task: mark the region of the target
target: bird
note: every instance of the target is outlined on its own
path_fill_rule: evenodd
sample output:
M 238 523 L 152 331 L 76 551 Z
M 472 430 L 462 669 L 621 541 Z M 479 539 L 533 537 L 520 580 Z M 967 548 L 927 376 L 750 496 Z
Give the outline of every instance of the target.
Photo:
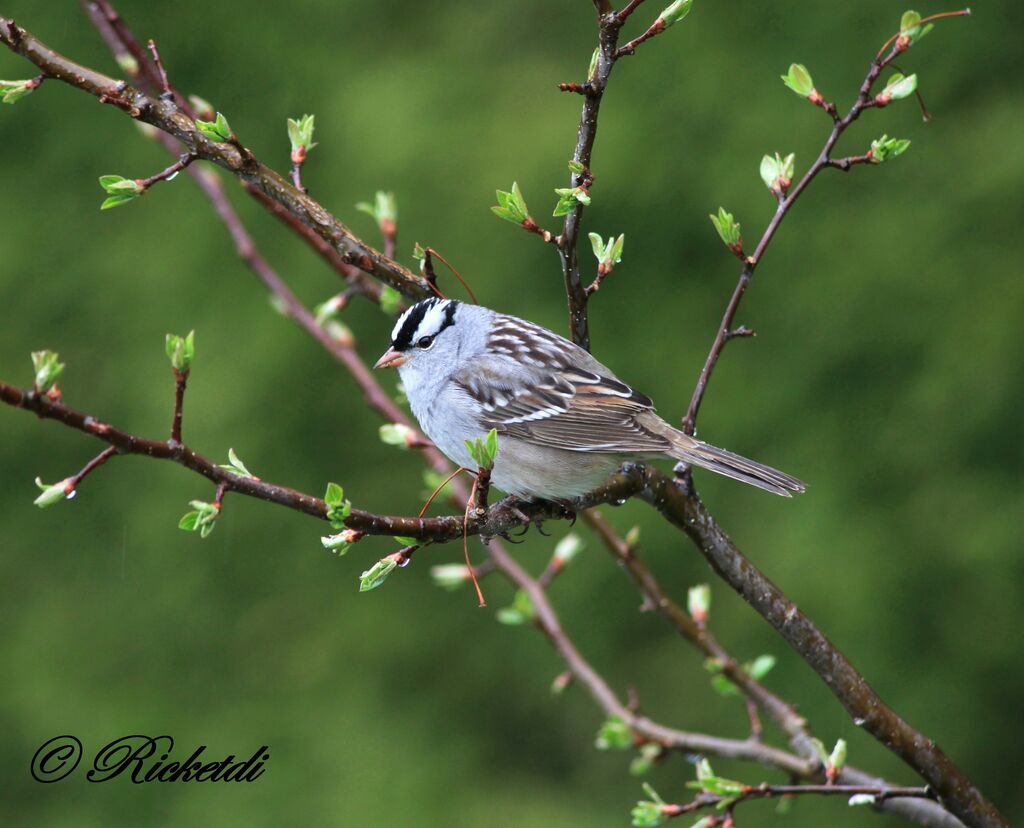
M 473 470 L 477 466 L 466 443 L 497 431 L 498 448 L 491 474 L 492 485 L 521 499 L 571 503 L 594 491 L 625 463 L 669 457 L 786 497 L 805 490 L 805 484 L 793 476 L 699 440 L 675 428 L 656 414 L 652 400 L 627 384 L 583 348 L 537 324 L 481 306 L 433 296 L 416 303 L 403 312 L 392 329 L 389 347 L 373 368 L 396 368 L 412 411 L 426 436 L 455 464 Z

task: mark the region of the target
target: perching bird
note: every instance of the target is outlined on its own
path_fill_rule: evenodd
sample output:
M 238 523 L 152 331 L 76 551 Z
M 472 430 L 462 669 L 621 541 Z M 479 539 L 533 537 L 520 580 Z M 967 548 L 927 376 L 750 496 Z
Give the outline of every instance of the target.
M 538 325 L 482 307 L 447 299 L 427 298 L 410 307 L 398 320 L 392 332 L 390 346 L 373 367 L 397 367 L 410 405 L 424 432 L 451 461 L 467 468 L 476 468 L 465 442 L 484 436 L 496 428 L 500 442 L 491 478 L 496 487 L 522 498 L 570 501 L 594 490 L 626 461 L 670 457 L 787 497 L 806 488 L 801 481 L 778 470 L 702 442 L 670 426 L 655 413 L 651 399 L 629 387 L 582 348 Z

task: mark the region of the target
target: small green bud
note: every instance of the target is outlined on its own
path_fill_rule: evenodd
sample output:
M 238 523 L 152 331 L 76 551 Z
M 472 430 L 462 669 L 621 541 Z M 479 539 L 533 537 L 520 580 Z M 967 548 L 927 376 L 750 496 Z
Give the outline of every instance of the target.
M 917 87 L 917 78 L 916 74 L 905 76 L 897 72 L 890 77 L 884 89 L 876 96 L 875 100 L 880 104 L 885 105 L 893 100 L 897 100 L 905 98 L 914 93 Z
M 468 582 L 471 578 L 470 570 L 462 564 L 433 565 L 429 571 L 431 577 L 435 585 L 448 590 L 453 591 Z
M 35 374 L 34 387 L 37 392 L 44 394 L 50 390 L 65 368 L 65 364 L 58 361 L 58 353 L 47 350 L 31 352 L 31 357 Z
M 761 681 L 773 669 L 778 660 L 772 654 L 764 654 L 755 658 L 755 660 L 744 667 L 745 671 L 756 681 Z
M 599 47 L 594 49 L 589 65 L 587 73 L 587 78 L 588 82 L 592 82 L 595 78 L 599 59 L 600 51 Z
M 384 444 L 398 447 L 404 449 L 412 447 L 416 438 L 416 434 L 413 429 L 403 424 L 395 423 L 390 423 L 379 426 L 379 435 L 380 439 Z
M 171 363 L 172 369 L 180 374 L 187 375 L 190 371 L 195 352 L 194 343 L 194 329 L 187 336 L 182 337 L 168 333 L 165 340 L 165 351 Z
M 343 555 L 347 552 L 349 547 L 363 537 L 363 533 L 356 530 L 348 529 L 344 529 L 340 533 L 321 537 L 321 542 L 325 548 L 334 552 L 339 555 Z
M 828 760 L 828 766 L 837 770 L 841 770 L 845 765 L 847 757 L 847 745 L 846 741 L 842 739 L 838 739 Z
M 22 98 L 30 94 L 42 82 L 35 79 L 26 79 L 24 80 L 8 81 L 0 80 L 0 101 L 6 104 L 13 104 Z
M 881 163 L 896 157 L 900 155 L 909 148 L 911 141 L 908 139 L 903 139 L 889 138 L 886 134 L 880 138 L 873 141 L 872 140 L 870 154 L 873 163 Z
M 116 61 L 118 65 L 123 71 L 129 75 L 134 76 L 139 73 L 139 65 L 136 59 L 130 54 L 126 52 L 122 52 L 116 55 Z
M 383 235 L 388 236 L 395 234 L 397 219 L 397 202 L 393 192 L 387 192 L 378 190 L 375 194 L 374 203 L 360 202 L 355 205 L 357 210 L 366 213 L 375 219 L 379 229 Z
M 709 615 L 711 600 L 711 590 L 709 584 L 702 584 L 689 588 L 687 599 L 688 611 L 691 616 L 698 624 L 702 624 L 706 622 Z
M 742 250 L 742 240 L 740 223 L 735 222 L 733 215 L 720 206 L 718 213 L 709 215 L 711 221 L 722 240 L 731 251 L 738 252 Z
M 371 590 L 381 586 L 391 573 L 398 566 L 399 560 L 398 553 L 394 553 L 381 559 L 369 569 L 361 573 L 359 591 L 363 592 Z
M 379 302 L 381 310 L 386 314 L 390 316 L 395 315 L 400 308 L 401 302 L 401 294 L 394 288 L 390 286 L 384 286 L 381 291 Z
M 902 15 L 900 27 L 901 48 L 907 48 L 920 40 L 930 32 L 934 27 L 934 23 L 928 23 L 923 26 L 920 25 L 921 16 L 917 11 L 909 10 Z
M 815 89 L 811 76 L 804 65 L 795 63 L 790 66 L 787 74 L 780 76 L 786 86 L 799 95 L 806 98 L 811 96 Z
M 179 528 L 186 531 L 199 531 L 201 538 L 206 538 L 213 530 L 220 511 L 219 504 L 194 500 L 189 502 L 194 511 L 185 514 L 179 521 Z
M 552 215 L 556 217 L 565 216 L 575 208 L 577 204 L 582 204 L 588 207 L 591 203 L 591 198 L 586 190 L 581 187 L 574 187 L 572 188 L 556 188 L 555 191 L 559 198 Z
M 624 234 L 620 234 L 617 238 L 610 236 L 606 243 L 599 234 L 593 232 L 588 234 L 594 254 L 599 263 L 599 267 L 602 272 L 609 272 L 615 264 L 621 262 L 622 253 L 624 245 Z
M 663 752 L 662 746 L 656 743 L 649 742 L 642 745 L 638 755 L 632 761 L 629 769 L 631 774 L 635 776 L 642 776 L 650 771 L 655 763 L 661 756 Z
M 562 538 L 556 546 L 554 553 L 554 557 L 562 567 L 571 562 L 585 547 L 585 543 L 579 535 L 573 532 L 571 532 Z
M 305 159 L 307 153 L 317 145 L 312 141 L 314 129 L 314 115 L 304 115 L 298 119 L 287 119 L 287 130 L 291 147 L 291 160 L 295 163 L 302 163 Z
M 246 467 L 237 455 L 233 448 L 229 448 L 228 456 L 229 460 L 229 464 L 221 464 L 220 468 L 242 477 L 257 479 Z
M 795 154 L 791 153 L 783 159 L 779 154 L 775 153 L 774 157 L 767 155 L 763 156 L 760 167 L 760 174 L 766 186 L 773 192 L 785 194 L 792 182 L 794 176 Z
M 633 525 L 627 533 L 624 539 L 627 545 L 631 547 L 636 547 L 640 541 L 641 531 L 639 525 Z
M 205 136 L 211 140 L 220 143 L 225 143 L 231 141 L 234 135 L 223 113 L 217 112 L 214 121 L 206 121 L 198 118 L 195 123 L 198 130 Z
M 520 625 L 532 620 L 535 612 L 528 595 L 522 590 L 517 590 L 511 606 L 505 607 L 497 611 L 496 616 L 497 622 L 507 625 Z
M 694 0 L 675 0 L 659 14 L 658 18 L 663 22 L 665 28 L 683 20 L 690 12 L 692 8 Z
M 610 716 L 601 726 L 595 740 L 595 747 L 600 750 L 618 749 L 622 750 L 631 748 L 633 744 L 633 733 L 629 726 L 618 716 Z
M 343 528 L 343 522 L 351 513 L 351 502 L 344 497 L 344 490 L 340 485 L 329 481 L 324 497 L 327 518 L 334 528 L 339 529 Z
M 101 210 L 109 209 L 129 202 L 145 192 L 145 188 L 136 180 L 128 179 L 118 175 L 104 175 L 99 178 L 100 186 L 110 195 L 101 203 Z
M 42 493 L 34 500 L 34 504 L 41 508 L 45 508 L 65 499 L 73 496 L 74 490 L 69 488 L 72 482 L 72 478 L 67 478 L 54 484 L 44 484 L 38 476 L 35 481 L 35 483 Z
M 500 218 L 515 224 L 521 224 L 529 218 L 529 211 L 517 183 L 514 182 L 510 191 L 496 190 L 497 205 L 491 207 L 491 211 Z
M 478 438 L 473 441 L 468 440 L 464 441 L 470 455 L 479 468 L 489 469 L 493 468 L 498 448 L 498 439 L 496 429 L 491 429 L 484 438 Z
M 584 164 L 573 159 L 568 160 L 568 167 L 571 172 L 575 174 L 581 174 L 585 172 L 586 168 Z

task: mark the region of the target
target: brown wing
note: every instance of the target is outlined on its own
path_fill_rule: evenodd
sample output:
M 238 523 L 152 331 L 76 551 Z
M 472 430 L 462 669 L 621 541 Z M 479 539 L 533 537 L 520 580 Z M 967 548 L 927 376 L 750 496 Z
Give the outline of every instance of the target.
M 668 439 L 645 428 L 637 420 L 637 415 L 654 410 L 651 400 L 619 380 L 583 350 L 549 331 L 516 319 L 512 325 L 495 324 L 487 361 L 475 360 L 453 379 L 480 405 L 482 427 L 538 444 L 568 450 L 623 454 L 667 451 L 672 447 Z M 528 325 L 530 335 L 526 341 L 521 336 L 523 325 Z

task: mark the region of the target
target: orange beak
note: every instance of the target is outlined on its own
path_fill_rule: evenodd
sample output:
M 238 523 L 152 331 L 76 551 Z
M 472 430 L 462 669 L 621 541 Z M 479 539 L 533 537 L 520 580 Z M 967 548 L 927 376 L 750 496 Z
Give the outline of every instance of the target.
M 397 368 L 406 362 L 406 356 L 390 347 L 377 361 L 373 367 L 374 369 L 381 368 Z

